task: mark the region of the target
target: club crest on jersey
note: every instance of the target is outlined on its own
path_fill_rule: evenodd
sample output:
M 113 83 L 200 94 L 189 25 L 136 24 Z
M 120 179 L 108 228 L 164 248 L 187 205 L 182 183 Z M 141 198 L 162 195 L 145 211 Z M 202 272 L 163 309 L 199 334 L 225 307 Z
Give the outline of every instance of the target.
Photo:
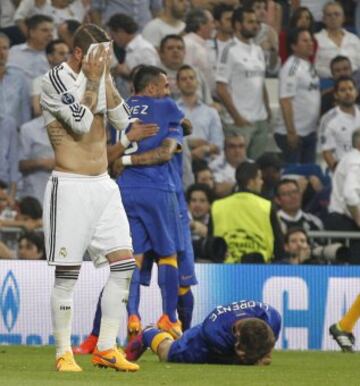
M 63 257 L 63 258 L 67 257 L 67 251 L 65 247 L 62 247 L 59 252 L 59 255 Z
M 64 93 L 61 98 L 62 103 L 63 103 L 67 105 L 69 105 L 75 102 L 75 99 L 73 95 L 69 93 Z

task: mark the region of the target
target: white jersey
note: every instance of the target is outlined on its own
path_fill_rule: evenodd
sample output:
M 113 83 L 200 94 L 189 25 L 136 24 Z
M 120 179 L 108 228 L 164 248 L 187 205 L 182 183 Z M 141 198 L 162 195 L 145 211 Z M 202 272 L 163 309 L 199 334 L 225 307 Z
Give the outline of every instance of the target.
M 320 88 L 320 81 L 313 66 L 310 62 L 295 56 L 291 56 L 280 70 L 279 79 L 279 96 L 280 100 L 284 98 L 292 98 L 293 114 L 294 124 L 297 134 L 301 136 L 305 136 L 310 134 L 316 130 L 320 112 L 321 99 Z M 287 132 L 282 113 L 280 111 L 275 127 L 275 132 L 281 134 L 286 134 Z
M 330 200 L 329 211 L 347 215 L 347 216 L 352 218 L 347 206 L 360 206 L 360 151 L 356 149 L 353 149 L 343 157 L 337 166 L 332 181 L 332 190 Z
M 343 112 L 340 107 L 336 107 L 327 112 L 321 119 L 320 128 L 320 143 L 322 151 L 333 151 L 335 158 L 339 161 L 347 153 L 352 150 L 352 134 L 354 130 L 360 128 L 360 109 L 355 105 L 355 113 L 354 115 Z
M 224 49 L 217 68 L 216 77 L 216 82 L 226 83 L 234 104 L 240 115 L 250 122 L 265 120 L 267 116 L 266 108 L 264 102 L 264 90 L 266 65 L 264 55 L 261 47 L 253 43 L 246 44 L 234 37 L 234 42 L 227 45 Z M 234 123 L 232 121 L 227 123 Z

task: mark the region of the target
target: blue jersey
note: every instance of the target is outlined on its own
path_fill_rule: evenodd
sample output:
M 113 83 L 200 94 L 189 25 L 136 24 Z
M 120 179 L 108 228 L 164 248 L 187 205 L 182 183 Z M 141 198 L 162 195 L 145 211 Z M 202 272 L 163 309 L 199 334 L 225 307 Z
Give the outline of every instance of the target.
M 234 348 L 236 339 L 233 333 L 233 326 L 236 321 L 248 318 L 259 318 L 268 324 L 272 330 L 276 339 L 278 338 L 281 326 L 281 316 L 274 308 L 267 304 L 251 300 L 244 300 L 225 305 L 217 306 L 205 319 L 202 324 L 196 326 L 191 328 L 184 333 L 182 337 L 174 342 L 171 347 L 168 356 L 168 361 L 180 363 L 229 363 L 228 360 L 234 357 Z
M 235 337 L 232 330 L 232 327 L 236 321 L 247 318 L 259 318 L 268 324 L 271 328 L 277 341 L 281 326 L 281 318 L 278 312 L 268 304 L 251 300 L 245 300 L 241 301 L 222 306 L 222 305 L 216 307 L 206 318 L 202 324 L 202 333 L 209 346 L 215 351 L 224 355 L 230 355 L 233 353 L 235 341 Z
M 179 109 L 174 101 L 169 98 L 155 98 L 144 96 L 132 96 L 127 102 L 131 112 L 131 118 L 136 118 L 140 120 L 144 123 L 156 123 L 159 127 L 159 132 L 154 136 L 145 139 L 137 143 L 133 143 L 124 153 L 128 155 L 142 153 L 159 147 L 166 138 L 174 138 L 180 145 L 182 142 L 182 131 L 180 123 L 184 115 Z M 147 166 L 127 166 L 117 181 L 121 188 L 150 188 L 171 191 L 175 191 L 175 186 L 172 174 L 170 168 L 170 163 L 167 162 L 162 164 Z

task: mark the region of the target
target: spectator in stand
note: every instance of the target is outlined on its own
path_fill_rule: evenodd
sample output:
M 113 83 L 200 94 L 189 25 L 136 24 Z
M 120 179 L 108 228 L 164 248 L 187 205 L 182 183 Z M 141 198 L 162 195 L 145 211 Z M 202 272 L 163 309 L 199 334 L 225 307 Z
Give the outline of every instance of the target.
M 290 20 L 289 27 L 281 32 L 279 36 L 279 54 L 281 59 L 281 63 L 284 64 L 288 58 L 290 54 L 289 52 L 291 51 L 288 40 L 288 33 L 292 30 L 298 28 L 303 28 L 308 30 L 312 35 L 314 31 L 314 21 L 313 16 L 310 11 L 307 7 L 298 7 L 294 12 Z M 314 48 L 314 52 L 310 59 L 312 63 L 315 58 L 315 54 L 317 47 L 317 41 L 313 36 Z
M 325 226 L 327 230 L 349 231 L 360 231 L 360 142 L 360 129 L 356 129 L 352 135 L 352 143 L 353 149 L 342 158 L 336 168 L 333 178 L 333 186 L 330 199 L 329 211 L 329 215 L 325 222 Z M 350 240 L 350 263 L 355 264 L 360 264 L 360 240 Z
M 14 203 L 16 192 L 16 187 L 19 176 L 17 164 L 18 164 L 18 152 L 16 123 L 14 119 L 10 116 L 0 117 L 0 139 L 1 137 L 0 146 L 0 180 L 4 182 L 9 188 L 9 194 L 12 201 Z
M 195 175 L 195 183 L 198 184 L 204 184 L 208 186 L 212 191 L 214 196 L 215 194 L 215 187 L 216 187 L 213 173 L 205 161 L 202 165 L 196 167 L 195 170 L 194 177 Z
M 161 62 L 159 67 L 166 71 L 169 83 L 171 97 L 177 101 L 180 97 L 180 91 L 177 85 L 177 71 L 184 65 L 185 51 L 185 44 L 183 38 L 178 35 L 168 35 L 161 40 L 159 53 Z M 200 99 L 205 103 L 210 105 L 214 102 L 211 96 L 210 88 L 206 82 L 205 78 L 201 71 L 197 68 L 193 67 L 196 71 L 199 84 L 197 92 Z
M 340 78 L 345 76 L 346 77 L 352 77 L 353 73 L 350 60 L 344 56 L 339 55 L 331 60 L 330 67 L 331 72 L 334 83 Z M 334 93 L 334 86 L 322 92 L 321 103 L 321 116 L 322 116 L 337 105 L 336 104 Z M 359 103 L 359 97 L 358 100 Z
M 302 197 L 298 183 L 294 180 L 283 178 L 278 184 L 276 188 L 275 200 L 274 200 L 278 207 L 277 215 L 284 235 L 290 228 L 302 228 L 306 231 L 315 230 L 322 230 L 323 226 L 322 221 L 317 217 L 309 213 L 304 212 L 301 208 Z
M 177 84 L 180 91 L 181 95 L 178 105 L 185 115 L 191 122 L 193 127 L 191 135 L 187 137 L 187 141 L 190 147 L 193 159 L 203 159 L 217 154 L 223 150 L 224 137 L 220 117 L 217 111 L 213 108 L 203 103 L 198 97 L 197 92 L 199 83 L 198 82 L 195 70 L 190 65 L 184 65 L 178 70 L 177 77 Z
M 0 227 L 16 227 L 16 228 L 20 227 L 26 230 L 32 230 L 42 227 L 42 208 L 40 202 L 36 199 L 32 197 L 23 197 L 18 204 L 17 213 L 16 211 L 13 218 L 0 218 Z
M 277 153 L 266 152 L 256 160 L 256 162 L 261 170 L 263 181 L 261 192 L 261 196 L 272 201 L 275 195 L 276 186 L 279 182 L 281 178 L 282 169 L 283 163 Z
M 13 251 L 7 247 L 4 243 L 0 242 L 0 259 L 14 259 L 18 258 L 22 260 L 44 260 L 45 258 L 44 237 L 42 233 L 38 232 L 26 232 L 19 237 L 18 242 L 17 251 Z
M 236 170 L 241 163 L 249 160 L 246 153 L 246 145 L 245 138 L 240 134 L 236 132 L 226 132 L 224 143 L 224 153 L 222 153 L 211 162 L 210 161 L 209 167 L 213 172 L 216 185 L 216 195 L 219 197 L 223 197 L 227 196 L 233 192 L 236 184 L 236 180 L 235 176 Z
M 284 240 L 284 244 L 285 254 L 284 258 L 279 261 L 275 261 L 275 263 L 289 264 L 291 265 L 314 264 L 318 264 L 322 262 L 312 257 L 312 252 L 310 246 L 310 241 L 308 236 L 305 230 L 300 227 L 294 227 L 296 228 L 291 228 L 285 233 Z
M 25 37 L 19 29 L 15 24 L 14 17 L 17 5 L 20 1 L 6 0 L 1 0 L 0 5 L 0 32 L 5 33 L 9 38 L 11 42 L 11 45 L 24 43 Z
M 210 213 L 211 205 L 214 199 L 212 192 L 208 185 L 200 183 L 197 183 L 190 186 L 187 191 L 186 197 L 188 204 L 189 212 L 191 216 L 191 222 L 190 224 L 192 236 L 193 241 L 203 238 L 207 237 L 209 231 L 210 221 Z
M 159 48 L 161 40 L 166 36 L 172 34 L 179 34 L 183 32 L 185 28 L 185 24 L 183 19 L 187 10 L 188 0 L 163 0 L 163 9 L 159 15 L 159 16 L 153 19 L 146 24 L 144 28 L 142 33 L 143 37 L 151 43 L 154 47 Z
M 275 76 L 278 71 L 280 66 L 279 51 L 279 37 L 277 31 L 271 26 L 267 22 L 267 0 L 244 0 L 244 6 L 253 8 L 255 12 L 257 19 L 259 23 L 259 29 L 254 39 L 254 43 L 258 44 L 263 50 L 265 58 L 266 63 L 266 67 L 267 73 L 271 76 Z
M 53 40 L 47 45 L 46 49 L 46 53 L 47 59 L 51 69 L 67 60 L 70 50 L 70 49 L 64 41 L 56 39 L 58 40 Z M 33 114 L 36 118 L 42 114 L 42 110 L 40 105 L 41 83 L 43 75 L 41 75 L 34 79 L 32 84 L 32 88 L 31 92 L 32 102 Z
M 53 20 L 49 16 L 41 15 L 35 15 L 26 20 L 28 33 L 26 43 L 20 44 L 11 47 L 7 66 L 21 70 L 25 75 L 28 82 L 29 90 L 31 89 L 32 82 L 37 76 L 45 74 L 49 69 L 49 65 L 46 56 L 45 50 L 47 46 L 53 38 Z
M 45 15 L 51 17 L 56 27 L 66 20 L 71 19 L 75 19 L 81 22 L 84 20 L 88 8 L 84 6 L 84 2 L 80 0 L 47 0 L 43 1 L 33 0 L 21 0 L 20 4 L 15 13 L 14 20 L 24 35 L 27 36 L 28 31 L 28 27 L 26 23 L 27 19 L 35 15 Z
M 57 31 L 58 33 L 58 39 L 63 40 L 70 49 L 71 50 L 73 46 L 73 37 L 76 30 L 80 27 L 81 23 L 76 20 L 71 19 L 69 20 L 65 20 L 63 23 L 59 24 Z
M 224 49 L 227 45 L 233 41 L 232 15 L 233 15 L 234 7 L 230 5 L 226 4 L 222 2 L 222 3 L 215 5 L 213 11 L 213 15 L 216 34 L 207 41 L 209 49 L 209 55 L 212 65 L 214 75 L 216 72 L 217 64 L 221 57 Z
M 184 37 L 185 47 L 185 63 L 199 69 L 204 75 L 207 83 L 210 87 L 211 92 L 213 92 L 215 88 L 214 75 L 212 65 L 210 58 L 210 51 L 207 45 L 207 40 L 211 38 L 214 31 L 214 24 L 213 17 L 210 11 L 201 9 L 194 9 L 189 11 L 186 17 L 186 26 L 185 30 L 186 34 Z
M 159 63 L 159 58 L 156 50 L 139 32 L 139 27 L 135 21 L 129 15 L 117 13 L 111 17 L 107 24 L 109 28 L 111 36 L 117 46 L 125 50 L 125 61 L 122 63 L 118 63 L 112 70 L 113 74 L 116 78 L 116 84 L 122 96 L 126 98 L 131 95 L 129 79 L 132 70 L 140 64 L 144 64 L 157 66 Z
M 314 22 L 316 23 L 316 27 L 315 25 L 317 31 L 322 27 L 323 15 L 323 9 L 327 2 L 328 4 L 328 0 L 291 0 L 291 4 L 293 9 L 295 9 L 294 12 L 296 12 L 298 8 L 308 8 L 311 13 L 313 16 Z
M 217 94 L 231 116 L 227 120 L 225 129 L 238 132 L 244 136 L 246 141 L 249 158 L 256 158 L 264 152 L 268 141 L 269 120 L 271 116 L 268 98 L 265 83 L 265 72 L 266 66 L 264 56 L 261 48 L 251 42 L 258 32 L 258 24 L 255 13 L 251 8 L 237 8 L 234 12 L 232 22 L 235 34 L 235 41 L 225 48 L 218 66 L 216 78 L 217 84 Z
M 238 188 L 237 192 L 228 197 L 215 201 L 212 206 L 212 218 L 215 236 L 219 236 L 224 238 L 228 246 L 228 256 L 225 262 L 232 263 L 269 263 L 274 256 L 278 260 L 284 255 L 282 234 L 275 211 L 270 201 L 258 196 L 261 190 L 262 182 L 261 172 L 256 163 L 243 162 L 236 170 L 236 177 Z
M 14 199 L 9 195 L 8 190 L 8 184 L 4 181 L 0 179 L 0 220 L 6 218 L 7 218 L 8 214 L 11 215 L 8 217 L 13 217 L 12 213 L 7 213 L 8 211 L 12 212 L 11 208 L 14 204 Z
M 162 8 L 162 0 L 107 0 L 108 1 L 100 0 L 92 0 L 91 13 L 93 22 L 99 25 L 99 26 L 107 24 L 110 18 L 116 14 L 120 13 L 131 17 L 138 26 L 141 31 L 147 23 L 154 17 L 158 15 Z
M 316 132 L 320 111 L 320 103 L 321 99 L 319 79 L 310 61 L 310 58 L 313 52 L 313 42 L 312 37 L 309 31 L 305 29 L 294 29 L 289 36 L 293 53 L 281 69 L 279 78 L 280 88 L 279 94 L 281 111 L 276 124 L 274 138 L 283 155 L 285 162 L 290 163 L 314 163 L 316 154 Z
M 335 82 L 334 95 L 337 106 L 327 112 L 322 118 L 320 126 L 320 142 L 323 157 L 329 169 L 334 171 L 338 163 L 343 157 L 347 153 L 352 150 L 352 134 L 356 129 L 360 128 L 360 110 L 356 103 L 358 96 L 358 92 L 356 88 L 355 81 L 350 77 L 341 77 Z
M 39 202 L 43 202 L 44 193 L 50 174 L 54 167 L 55 162 L 53 149 L 50 143 L 47 131 L 43 117 L 39 116 L 21 126 L 19 137 L 20 146 L 19 149 L 19 169 L 23 176 L 23 188 L 21 194 L 23 196 L 28 196 L 36 198 Z
M 341 4 L 335 1 L 330 1 L 325 6 L 323 11 L 324 17 L 325 28 L 315 35 L 318 45 L 315 58 L 315 66 L 320 78 L 327 80 L 331 78 L 330 65 L 331 60 L 338 55 L 343 55 L 348 57 L 351 62 L 353 71 L 359 70 L 360 66 L 360 41 L 357 36 L 347 31 L 343 28 L 344 18 L 344 12 Z M 324 88 L 330 82 L 323 82 Z
M 23 123 L 31 119 L 31 109 L 28 84 L 25 77 L 21 71 L 15 68 L 8 67 L 8 61 L 10 42 L 8 37 L 4 34 L 0 32 L 0 119 L 4 119 L 10 117 L 15 120 L 15 128 L 19 127 Z

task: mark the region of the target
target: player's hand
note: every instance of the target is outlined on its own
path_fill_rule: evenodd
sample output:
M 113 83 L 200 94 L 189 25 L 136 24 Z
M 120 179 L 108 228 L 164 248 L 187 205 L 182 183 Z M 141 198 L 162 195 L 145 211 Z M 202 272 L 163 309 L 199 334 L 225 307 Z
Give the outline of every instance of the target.
M 214 144 L 209 144 L 209 154 L 212 155 L 216 155 L 220 154 L 220 150 L 218 146 Z
M 125 167 L 122 163 L 122 161 L 120 157 L 119 159 L 115 160 L 112 165 L 112 171 L 114 176 L 116 177 L 120 176 L 125 168 Z
M 85 56 L 82 63 L 82 70 L 87 79 L 94 81 L 99 81 L 101 77 L 104 72 L 105 67 L 107 58 L 107 51 L 102 43 L 99 47 L 94 54 L 94 50 L 88 54 L 87 57 Z
M 245 127 L 252 126 L 251 122 L 250 122 L 245 119 L 241 118 L 237 118 L 234 122 L 237 127 Z
M 141 122 L 142 121 L 137 120 L 131 124 L 131 126 L 130 130 L 126 134 L 130 142 L 137 142 L 143 139 L 153 136 L 157 134 L 159 130 L 159 128 L 157 124 L 150 123 L 146 124 Z
M 296 132 L 288 132 L 287 135 L 287 142 L 289 147 L 293 149 L 296 149 L 298 147 L 299 143 L 299 137 Z
M 183 129 L 183 132 L 184 136 L 187 136 L 192 134 L 193 128 L 192 124 L 190 120 L 186 118 L 185 118 L 181 121 L 181 125 Z

